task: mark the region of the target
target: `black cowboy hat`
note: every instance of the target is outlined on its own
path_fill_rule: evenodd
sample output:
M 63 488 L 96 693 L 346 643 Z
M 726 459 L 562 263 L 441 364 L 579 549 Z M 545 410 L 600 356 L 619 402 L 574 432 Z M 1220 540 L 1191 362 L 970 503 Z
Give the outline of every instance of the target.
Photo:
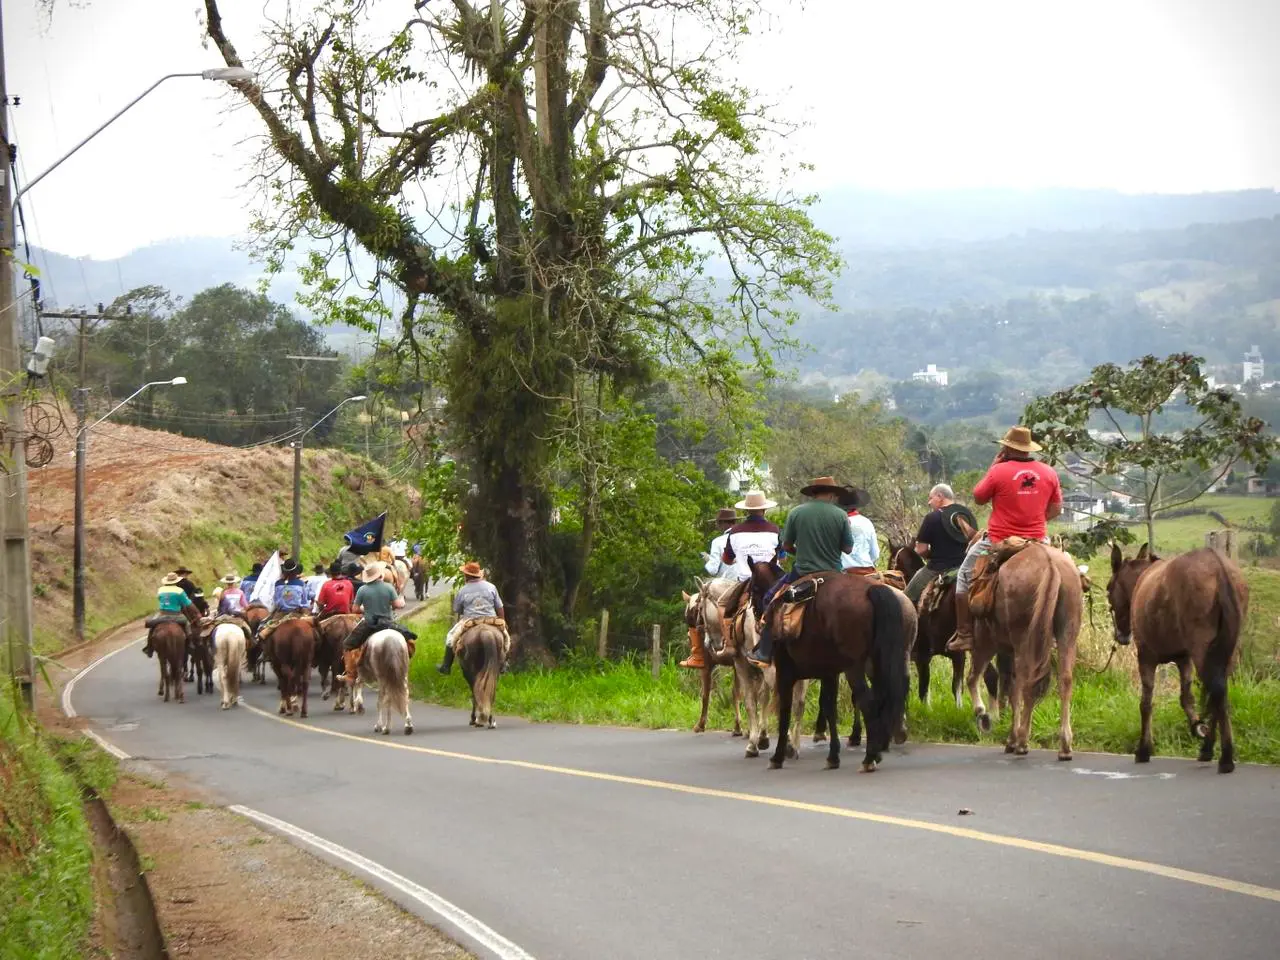
M 944 530 L 952 539 L 966 545 L 969 541 L 970 537 L 964 530 L 959 522 L 961 518 L 967 523 L 970 529 L 974 531 L 978 530 L 979 526 L 975 516 L 967 506 L 957 503 L 953 503 L 941 509 Z
M 180 565 L 172 571 L 182 576 L 188 576 L 194 572 L 190 569 Z
M 291 558 L 282 564 L 281 571 L 284 575 L 289 576 L 295 575 L 301 573 L 301 567 L 296 560 Z
M 801 495 L 812 496 L 823 493 L 842 493 L 846 488 L 836 482 L 834 478 L 830 476 L 823 476 L 814 479 L 811 483 L 800 490 Z
M 254 562 L 251 567 L 251 575 L 258 575 L 262 573 L 264 566 L 262 563 Z
M 341 572 L 340 566 L 337 560 L 333 560 L 327 568 L 327 572 L 330 577 L 337 577 Z
M 837 501 L 839 505 L 848 509 L 862 509 L 871 503 L 871 497 L 869 492 L 863 489 L 854 487 L 846 487 L 841 490 Z

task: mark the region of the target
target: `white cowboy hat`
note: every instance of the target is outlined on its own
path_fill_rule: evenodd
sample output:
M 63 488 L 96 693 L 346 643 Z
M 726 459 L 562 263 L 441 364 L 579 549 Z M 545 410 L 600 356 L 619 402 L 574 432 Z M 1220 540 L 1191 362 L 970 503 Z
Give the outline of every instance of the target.
M 360 576 L 361 581 L 365 583 L 370 583 L 382 579 L 383 571 L 383 565 L 378 562 L 373 562 L 362 569 Z
M 767 498 L 763 492 L 759 490 L 750 490 L 745 495 L 744 499 L 735 504 L 735 509 L 740 510 L 766 510 L 777 506 L 776 502 Z
M 234 585 L 242 582 L 241 578 L 238 575 L 234 574 L 229 574 L 220 578 L 220 582 L 229 585 Z
M 174 572 L 166 573 L 161 581 L 161 586 L 170 586 L 177 585 L 181 578 L 178 574 Z

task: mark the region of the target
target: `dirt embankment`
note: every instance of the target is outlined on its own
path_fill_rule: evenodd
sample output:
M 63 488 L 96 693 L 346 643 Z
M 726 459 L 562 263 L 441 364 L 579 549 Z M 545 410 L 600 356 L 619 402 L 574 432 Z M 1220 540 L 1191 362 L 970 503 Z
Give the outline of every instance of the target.
M 86 480 L 86 605 L 89 636 L 150 609 L 159 577 L 181 562 L 195 571 L 194 579 L 211 591 L 214 578 L 233 569 L 243 574 L 250 563 L 291 542 L 293 452 L 275 447 L 237 450 L 174 434 L 105 423 L 93 430 L 89 441 Z M 53 462 L 30 473 L 30 514 L 34 612 L 38 647 L 44 653 L 67 646 L 71 633 L 74 530 L 74 442 L 70 436 L 55 437 Z M 416 492 L 390 479 L 385 470 L 363 458 L 331 450 L 304 451 L 302 515 L 303 559 L 307 565 L 331 558 L 339 548 L 341 533 L 385 509 L 392 524 L 408 519 L 417 509 Z

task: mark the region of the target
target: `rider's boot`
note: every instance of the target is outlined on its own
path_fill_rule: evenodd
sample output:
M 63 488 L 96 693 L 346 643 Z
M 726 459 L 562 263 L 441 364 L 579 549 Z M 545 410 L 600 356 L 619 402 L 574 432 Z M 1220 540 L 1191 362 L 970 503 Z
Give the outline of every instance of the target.
M 147 642 L 142 650 L 146 657 L 151 658 L 154 652 L 152 645 L 152 638 L 149 631 L 147 638 Z
M 770 665 L 772 657 L 772 642 L 770 626 L 767 622 L 761 627 L 756 648 L 747 652 L 746 657 L 751 664 L 763 669 Z
M 946 650 L 950 652 L 960 652 L 971 651 L 973 647 L 973 619 L 970 611 L 968 594 L 955 593 L 956 633 L 946 646 Z
M 689 633 L 691 648 L 690 657 L 678 663 L 680 667 L 693 669 L 703 669 L 706 665 L 704 654 L 704 644 L 701 630 L 696 627 L 689 627 Z
M 449 674 L 455 657 L 455 652 L 452 644 L 448 643 L 445 648 L 444 657 L 442 662 L 436 667 L 439 673 L 445 675 Z

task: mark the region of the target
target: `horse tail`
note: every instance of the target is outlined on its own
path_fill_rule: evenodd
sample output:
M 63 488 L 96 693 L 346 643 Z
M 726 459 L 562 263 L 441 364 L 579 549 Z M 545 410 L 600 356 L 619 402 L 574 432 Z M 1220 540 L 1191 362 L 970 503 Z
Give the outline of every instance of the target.
M 500 656 L 497 628 L 490 628 L 482 631 L 477 641 L 483 654 L 483 664 L 476 674 L 473 685 L 473 694 L 477 707 L 477 719 L 482 722 L 487 722 L 492 715 L 496 697 L 496 687 L 500 666 L 499 662 Z
M 906 661 L 902 607 L 896 589 L 883 585 L 873 585 L 867 593 L 873 612 L 873 634 L 870 654 L 874 671 L 871 698 L 872 713 L 886 743 L 904 717 L 909 683 Z M 868 718 L 869 736 L 872 719 Z
M 224 624 L 218 627 L 214 638 L 218 656 L 218 665 L 222 675 L 222 684 L 232 696 L 238 695 L 240 674 L 244 652 L 244 643 L 243 632 L 236 626 Z
M 1203 679 L 1209 712 L 1216 714 L 1224 705 L 1227 692 L 1227 679 L 1228 671 L 1237 643 L 1242 623 L 1242 615 L 1237 596 L 1224 560 L 1217 552 L 1212 551 L 1218 565 L 1217 578 L 1218 619 L 1215 634 L 1205 651 Z
M 1054 621 L 1061 585 L 1061 575 L 1054 557 L 1046 546 L 1040 551 L 1045 558 L 1048 570 L 1038 581 L 1028 628 L 1030 649 L 1033 653 L 1029 683 L 1029 688 L 1033 699 L 1037 699 L 1047 691 L 1051 669 L 1051 661 L 1055 638 Z

